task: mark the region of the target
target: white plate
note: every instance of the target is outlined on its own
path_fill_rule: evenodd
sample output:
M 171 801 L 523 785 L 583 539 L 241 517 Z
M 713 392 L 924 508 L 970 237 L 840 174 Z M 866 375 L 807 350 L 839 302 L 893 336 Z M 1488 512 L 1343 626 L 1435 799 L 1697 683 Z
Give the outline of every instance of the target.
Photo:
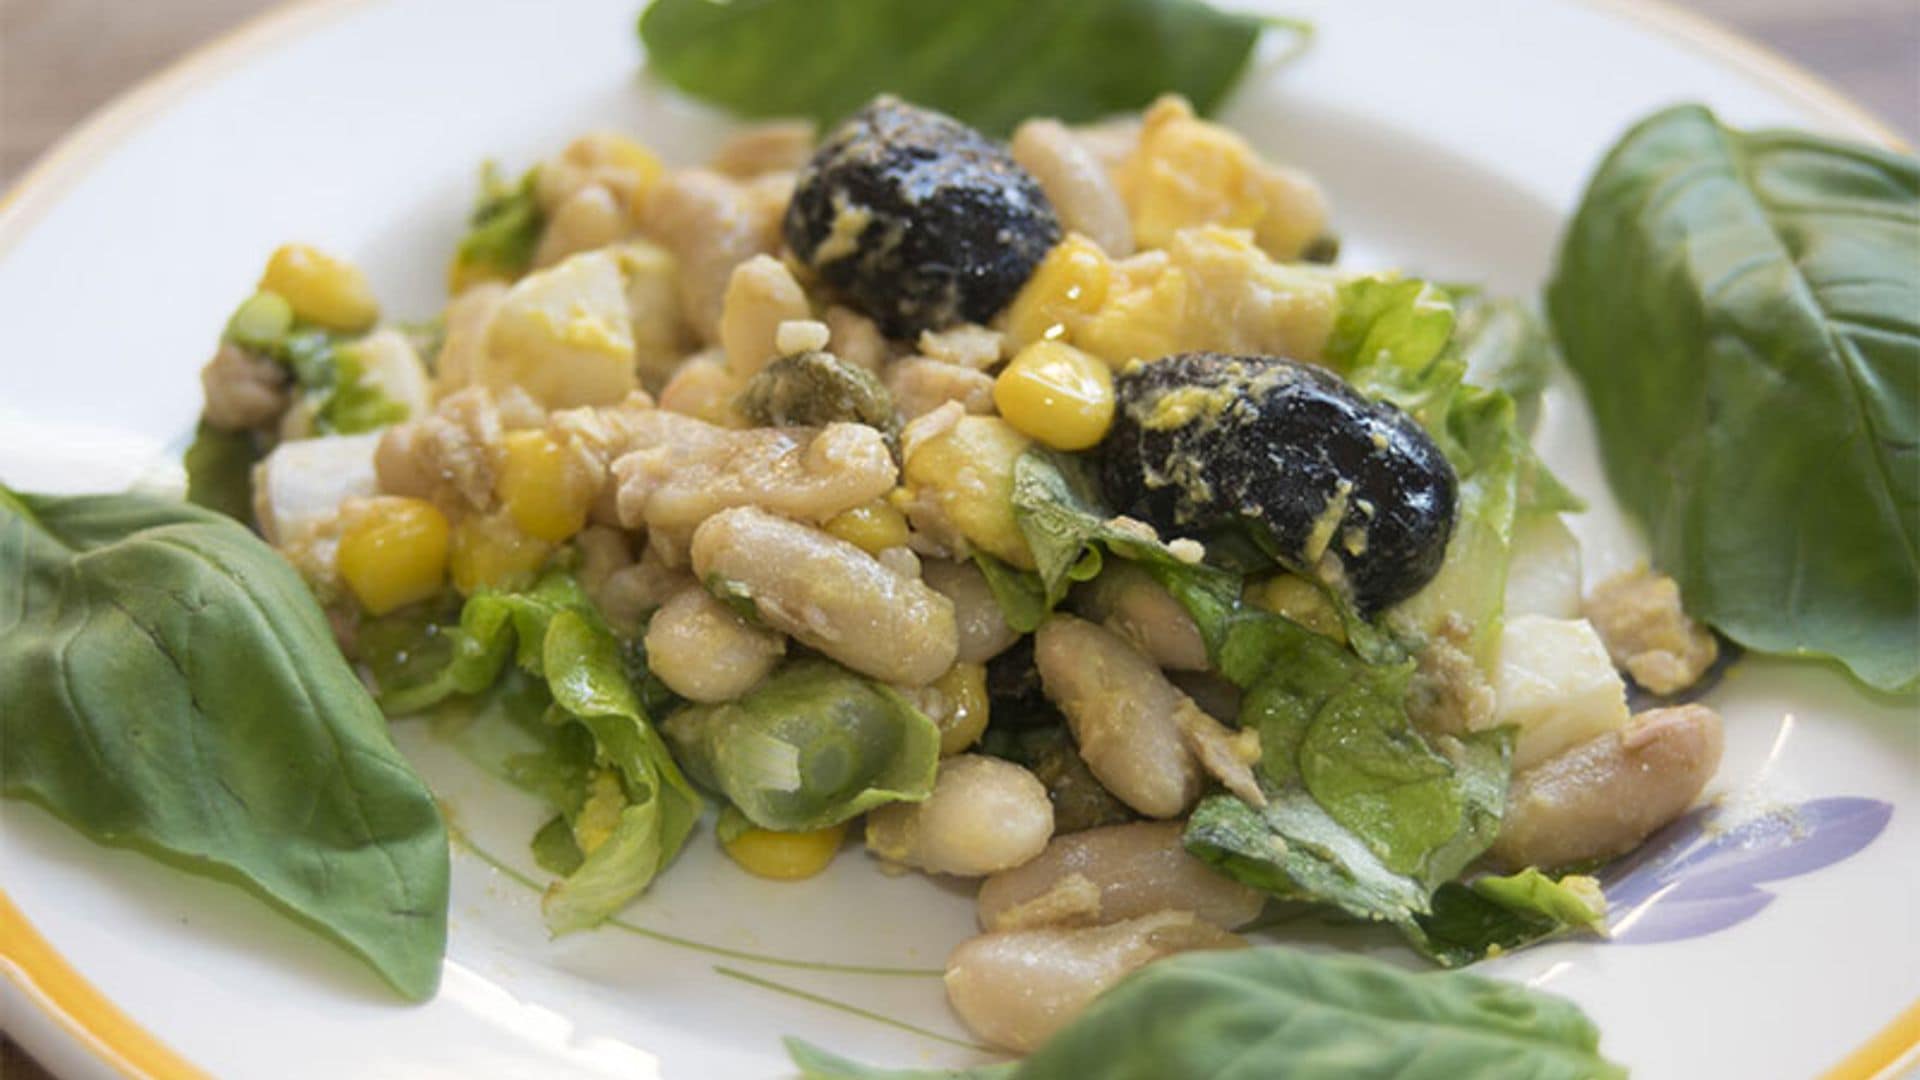
M 933 977 L 835 972 L 769 963 L 767 957 L 929 969 L 972 928 L 966 892 L 918 877 L 885 879 L 855 850 L 817 881 L 782 886 L 750 879 L 717 855 L 705 830 L 625 922 L 708 944 L 706 952 L 617 927 L 550 943 L 540 928 L 526 847 L 535 809 L 411 730 L 399 734 L 489 860 L 457 850 L 450 954 L 442 993 L 423 1007 L 399 1005 L 366 969 L 240 892 L 90 844 L 34 808 L 5 802 L 0 878 L 25 921 L 0 907 L 7 1030 L 63 1075 L 112 1075 L 115 1061 L 173 1076 L 168 1051 L 214 1075 L 297 1077 L 767 1076 L 789 1074 L 777 1038 L 793 1033 L 876 1062 L 925 1065 L 974 1061 Z M 446 2 L 383 0 L 306 6 L 275 16 L 140 92 L 92 124 L 26 183 L 0 216 L 0 478 L 27 489 L 111 488 L 152 476 L 198 410 L 196 369 L 271 247 L 297 237 L 356 257 L 393 313 L 430 314 L 482 157 L 523 165 L 591 126 L 633 131 L 676 161 L 697 160 L 718 134 L 716 119 L 642 81 L 633 26 L 640 0 Z M 1773 809 L 1746 833 L 1694 828 L 1661 850 L 1691 854 L 1616 887 L 1616 943 L 1553 945 L 1485 968 L 1572 996 L 1600 1022 L 1606 1052 L 1648 1077 L 1801 1077 L 1852 1059 L 1836 1076 L 1860 1076 L 1907 1051 L 1920 1030 L 1920 759 L 1910 707 L 1868 699 L 1826 668 L 1747 661 L 1713 697 L 1729 721 L 1721 825 Z M 1547 270 L 1559 223 L 1596 158 L 1633 118 L 1672 100 L 1704 100 L 1735 124 L 1797 124 L 1870 139 L 1885 136 L 1846 104 L 1750 52 L 1588 3 L 1493 0 L 1351 4 L 1290 0 L 1272 6 L 1316 18 L 1323 32 L 1304 61 L 1255 70 L 1225 116 L 1269 153 L 1316 172 L 1334 198 L 1351 259 L 1532 294 Z M 1583 408 L 1559 389 L 1543 443 L 1554 466 L 1596 503 L 1580 523 L 1593 575 L 1633 560 L 1639 543 L 1603 491 Z M 60 972 L 60 958 L 124 1013 L 118 1019 Z M 825 997 L 890 1021 L 866 1018 L 803 996 Z

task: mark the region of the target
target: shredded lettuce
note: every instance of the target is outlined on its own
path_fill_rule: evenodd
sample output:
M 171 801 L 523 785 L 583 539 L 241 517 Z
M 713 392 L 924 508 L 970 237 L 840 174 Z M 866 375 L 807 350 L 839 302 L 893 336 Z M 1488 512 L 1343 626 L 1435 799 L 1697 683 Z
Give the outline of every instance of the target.
M 541 713 L 547 726 L 574 725 L 590 737 L 593 766 L 615 772 L 624 804 L 607 836 L 573 835 L 583 861 L 549 888 L 542 905 L 549 928 L 560 934 L 597 925 L 642 891 L 682 847 L 703 806 L 643 708 L 620 645 L 571 576 L 555 570 L 524 592 L 480 591 L 466 601 L 457 626 L 421 629 L 417 639 L 438 664 L 403 663 L 395 656 L 412 650 L 389 643 L 381 655 L 366 657 L 381 686 L 380 703 L 393 715 L 417 712 L 459 698 L 481 710 L 501 706 L 512 685 L 507 661 L 543 684 L 552 706 Z M 591 771 L 579 769 L 579 751 L 566 751 L 556 733 L 544 739 L 526 721 L 534 702 L 524 697 L 513 711 L 519 728 L 541 745 L 501 760 L 510 780 L 541 793 L 572 824 L 587 803 Z M 542 830 L 535 849 L 544 866 L 569 865 L 571 860 L 549 830 Z

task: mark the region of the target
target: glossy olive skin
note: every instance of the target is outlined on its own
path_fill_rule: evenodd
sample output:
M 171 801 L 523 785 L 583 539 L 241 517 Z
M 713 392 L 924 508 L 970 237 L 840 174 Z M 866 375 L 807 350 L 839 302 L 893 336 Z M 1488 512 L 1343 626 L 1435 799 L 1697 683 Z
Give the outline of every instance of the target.
M 1120 408 L 1101 450 L 1103 488 L 1115 511 L 1150 522 L 1166 537 L 1202 535 L 1245 524 L 1263 529 L 1280 561 L 1302 571 L 1337 572 L 1362 615 L 1374 613 L 1414 594 L 1439 571 L 1457 514 L 1457 479 L 1447 459 L 1417 422 L 1390 404 L 1370 401 L 1326 369 L 1276 357 L 1189 353 L 1135 366 L 1115 382 Z
M 796 255 L 894 338 L 907 338 L 961 321 L 985 322 L 1009 302 L 1062 233 L 1056 214 L 1034 178 L 1014 162 L 1005 148 L 952 118 L 882 95 L 845 122 L 824 142 L 800 174 L 783 223 L 785 239 Z

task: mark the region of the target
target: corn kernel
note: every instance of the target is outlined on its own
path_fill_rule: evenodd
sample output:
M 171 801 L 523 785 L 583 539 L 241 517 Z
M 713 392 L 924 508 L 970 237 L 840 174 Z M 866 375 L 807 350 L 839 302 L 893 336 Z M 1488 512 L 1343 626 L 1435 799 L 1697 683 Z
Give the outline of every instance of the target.
M 993 398 L 1000 415 L 1019 431 L 1056 450 L 1075 451 L 1091 448 L 1103 438 L 1111 424 L 1116 404 L 1112 374 L 1106 363 L 1070 345 L 1055 341 L 1036 341 L 1020 351 L 995 380 Z
M 961 753 L 975 744 L 985 731 L 989 718 L 989 703 L 985 665 L 976 663 L 959 662 L 919 693 L 919 700 L 940 730 L 940 753 L 943 757 Z
M 845 832 L 845 824 L 806 832 L 779 832 L 753 827 L 748 827 L 722 840 L 722 847 L 737 864 L 755 875 L 776 880 L 796 880 L 814 876 L 826 868 L 840 848 Z
M 449 561 L 449 525 L 444 515 L 429 501 L 403 497 L 382 497 L 359 502 L 348 516 L 336 554 L 336 566 L 344 582 L 365 610 L 376 616 L 433 596 L 443 586 Z
M 903 512 L 881 499 L 841 512 L 824 523 L 825 531 L 872 554 L 907 544 L 909 535 L 908 524 Z
M 1261 582 L 1247 585 L 1245 599 L 1255 607 L 1284 617 L 1310 630 L 1344 644 L 1348 638 L 1340 614 L 1322 590 L 1306 579 L 1289 573 L 1280 573 Z
M 552 551 L 552 544 L 522 533 L 505 514 L 465 517 L 452 531 L 449 561 L 454 583 L 462 594 L 470 594 L 482 588 L 512 589 L 529 585 Z
M 378 319 L 378 306 L 364 274 L 351 263 L 305 244 L 286 244 L 273 251 L 257 288 L 277 294 L 289 304 L 298 318 L 332 330 L 351 332 L 367 329 Z
M 1097 311 L 1106 302 L 1112 275 L 1109 259 L 1099 246 L 1080 234 L 1071 234 L 1052 248 L 1008 307 L 1007 332 L 1015 348 L 1043 339 L 1071 339 L 1075 323 Z
M 508 433 L 503 440 L 504 462 L 495 487 L 514 525 L 532 538 L 557 543 L 568 539 L 584 527 L 599 486 L 589 464 L 576 456 L 542 430 L 525 430 Z
M 970 415 L 961 417 L 952 427 L 917 443 L 908 451 L 904 467 L 906 490 L 900 497 L 910 505 L 918 501 L 932 506 L 970 544 L 1022 569 L 1034 568 L 1034 556 L 1012 511 L 1013 470 L 1020 456 L 1033 445 L 1031 439 L 1000 417 Z

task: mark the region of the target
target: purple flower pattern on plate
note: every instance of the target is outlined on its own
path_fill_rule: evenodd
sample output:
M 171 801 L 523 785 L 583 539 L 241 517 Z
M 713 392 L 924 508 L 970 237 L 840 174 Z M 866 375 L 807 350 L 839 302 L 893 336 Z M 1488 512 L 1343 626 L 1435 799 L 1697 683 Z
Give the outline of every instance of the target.
M 1890 803 L 1861 797 L 1828 797 L 1781 808 L 1724 829 L 1713 828 L 1719 813 L 1709 808 L 1697 808 L 1664 828 L 1633 854 L 1608 868 L 1601 876 L 1610 911 L 1614 943 L 1647 944 L 1688 939 L 1717 932 L 1752 918 L 1775 898 L 1759 884 L 1806 874 L 1842 860 L 1867 847 L 1885 828 L 1893 814 Z

